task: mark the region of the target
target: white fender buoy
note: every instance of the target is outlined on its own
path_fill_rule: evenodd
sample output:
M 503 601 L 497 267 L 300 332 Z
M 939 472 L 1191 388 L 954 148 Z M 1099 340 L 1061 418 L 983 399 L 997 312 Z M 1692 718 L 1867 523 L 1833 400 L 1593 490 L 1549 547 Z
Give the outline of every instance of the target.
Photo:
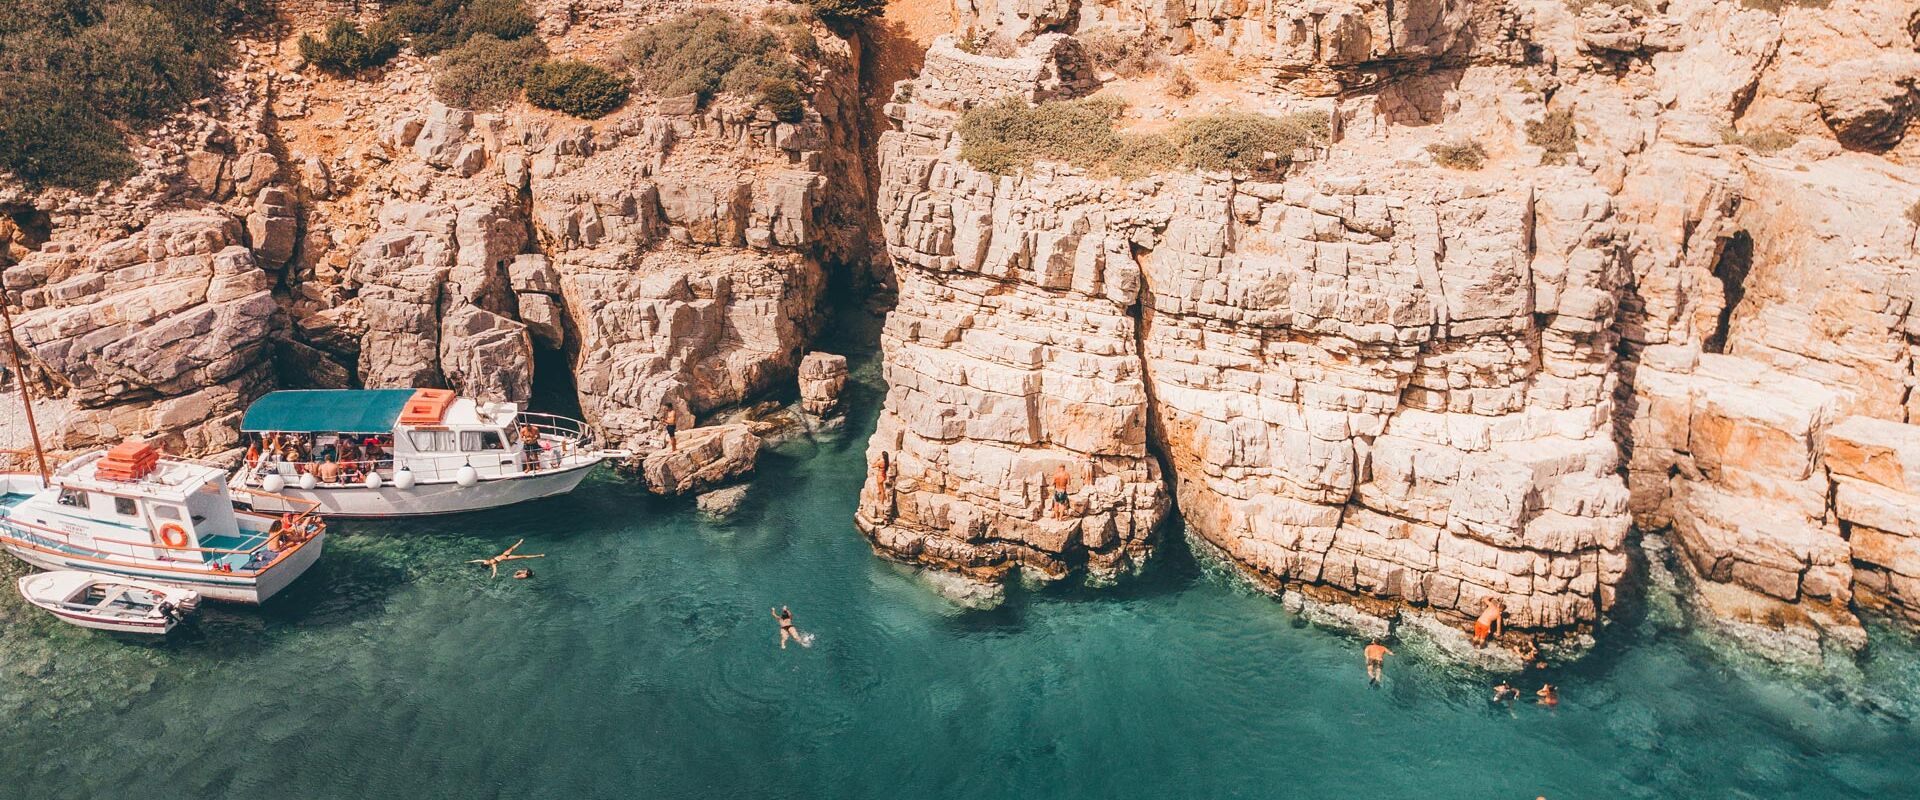
M 409 468 L 401 467 L 395 471 L 393 483 L 396 488 L 403 490 L 411 489 L 415 484 L 415 476 Z
M 298 478 L 297 485 L 304 490 L 313 490 L 317 484 L 317 478 L 312 472 L 304 473 Z
M 379 489 L 382 485 L 382 477 L 376 472 L 367 472 L 364 482 L 365 486 L 370 489 Z
M 261 484 L 262 489 L 269 493 L 277 493 L 281 491 L 285 488 L 285 481 L 284 477 L 276 473 L 267 475 L 262 481 Z
M 463 488 L 470 488 L 476 485 L 478 481 L 477 470 L 470 465 L 465 465 L 456 472 L 456 483 Z

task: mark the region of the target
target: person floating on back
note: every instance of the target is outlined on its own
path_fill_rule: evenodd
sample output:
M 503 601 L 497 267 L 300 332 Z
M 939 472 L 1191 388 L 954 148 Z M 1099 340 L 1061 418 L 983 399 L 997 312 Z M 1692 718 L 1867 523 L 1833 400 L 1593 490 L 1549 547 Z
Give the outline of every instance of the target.
M 1394 655 L 1393 651 L 1382 645 L 1378 639 L 1373 639 L 1364 650 L 1367 672 L 1371 685 L 1376 686 L 1380 685 L 1383 672 L 1384 658 L 1389 655 Z
M 1052 492 L 1052 514 L 1055 519 L 1064 519 L 1070 510 L 1069 493 L 1070 476 L 1067 467 L 1063 464 L 1058 466 L 1051 478 Z
M 1473 643 L 1476 648 L 1484 647 L 1490 636 L 1504 634 L 1504 605 L 1496 598 L 1488 598 L 1485 603 L 1482 611 L 1474 624 Z

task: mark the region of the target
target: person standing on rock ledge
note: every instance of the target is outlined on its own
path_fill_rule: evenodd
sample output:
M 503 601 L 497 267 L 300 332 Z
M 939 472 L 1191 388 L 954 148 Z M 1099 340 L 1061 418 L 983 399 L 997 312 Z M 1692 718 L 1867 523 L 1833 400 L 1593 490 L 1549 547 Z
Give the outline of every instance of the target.
M 1395 654 L 1377 639 L 1373 639 L 1364 650 L 1367 672 L 1371 685 L 1379 687 L 1383 674 L 1384 657 Z
M 1052 516 L 1056 519 L 1064 519 L 1070 510 L 1070 497 L 1069 493 L 1070 475 L 1065 465 L 1061 463 L 1051 477 L 1052 493 Z
M 1502 635 L 1504 631 L 1504 605 L 1498 598 L 1487 598 L 1481 613 L 1474 623 L 1473 644 L 1476 648 L 1484 647 L 1490 636 Z
M 677 411 L 672 406 L 668 406 L 662 419 L 667 445 L 669 451 L 677 451 Z

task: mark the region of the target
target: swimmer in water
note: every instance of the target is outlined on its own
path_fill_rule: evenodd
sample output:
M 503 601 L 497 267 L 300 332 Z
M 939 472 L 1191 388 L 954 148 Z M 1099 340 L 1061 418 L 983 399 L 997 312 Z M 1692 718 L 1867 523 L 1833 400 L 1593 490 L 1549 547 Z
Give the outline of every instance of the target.
M 1549 683 L 1543 683 L 1541 688 L 1535 693 L 1540 699 L 1536 702 L 1540 705 L 1548 707 L 1557 707 L 1558 703 L 1557 687 Z
M 1519 694 L 1519 690 L 1506 682 L 1502 681 L 1494 687 L 1492 701 L 1497 704 L 1507 703 L 1518 698 Z
M 514 578 L 524 580 L 534 577 L 534 573 L 532 569 L 528 568 L 523 568 L 516 571 L 513 575 Z
M 785 649 L 789 639 L 804 644 L 801 634 L 794 625 L 792 616 L 787 607 L 783 606 L 776 610 L 770 608 L 770 611 L 779 624 L 779 644 L 781 649 Z
M 1383 672 L 1384 657 L 1395 654 L 1374 638 L 1364 650 L 1367 672 L 1371 685 L 1376 686 L 1380 685 Z

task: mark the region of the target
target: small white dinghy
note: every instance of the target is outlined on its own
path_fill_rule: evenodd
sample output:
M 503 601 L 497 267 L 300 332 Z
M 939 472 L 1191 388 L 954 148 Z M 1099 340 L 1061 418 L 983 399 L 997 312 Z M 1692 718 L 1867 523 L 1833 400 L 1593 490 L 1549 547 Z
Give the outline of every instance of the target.
M 196 608 L 200 598 L 198 593 L 189 589 L 121 579 L 117 577 L 73 570 L 57 570 L 28 575 L 19 579 L 18 588 L 24 599 L 71 624 L 88 628 L 122 633 L 165 634 Z

